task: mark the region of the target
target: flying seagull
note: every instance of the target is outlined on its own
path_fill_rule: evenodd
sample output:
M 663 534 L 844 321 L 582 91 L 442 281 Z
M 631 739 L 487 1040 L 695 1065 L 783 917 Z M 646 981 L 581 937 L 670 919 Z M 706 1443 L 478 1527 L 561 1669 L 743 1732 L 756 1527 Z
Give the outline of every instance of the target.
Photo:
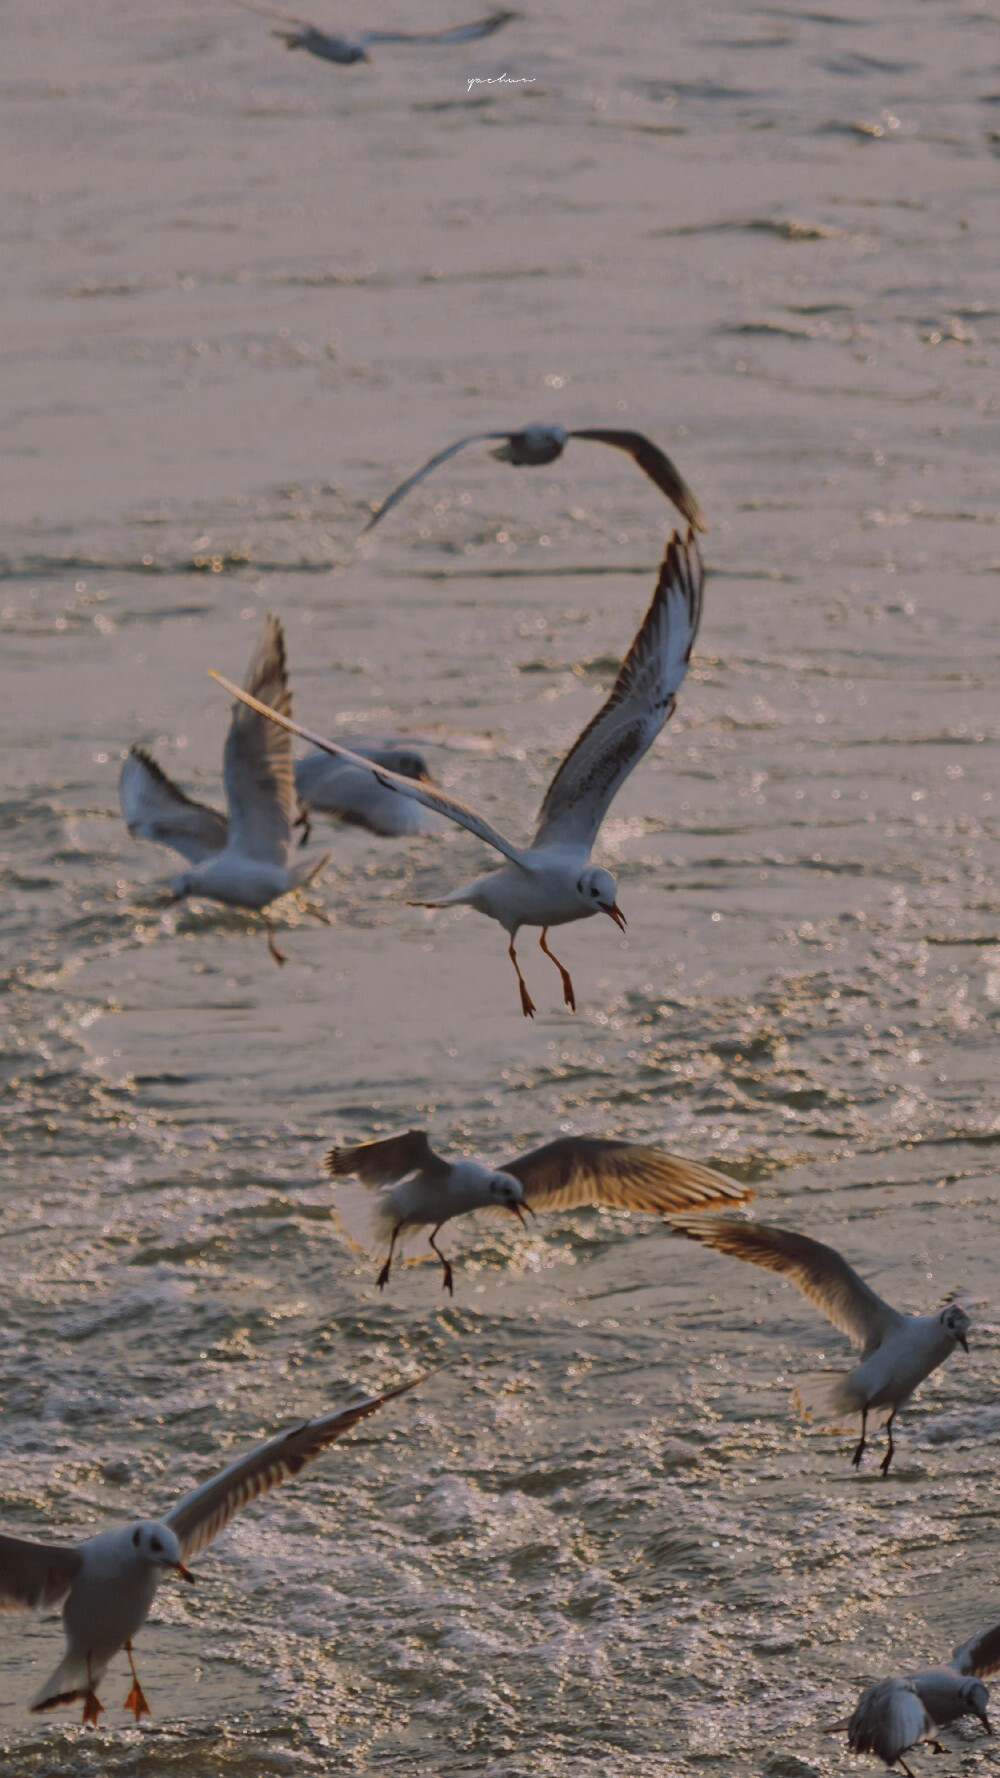
M 935 1752 L 945 1752 L 936 1738 L 936 1731 L 969 1714 L 978 1718 L 988 1735 L 993 1732 L 987 1714 L 989 1692 L 982 1679 L 1000 1670 L 1000 1624 L 996 1624 L 955 1649 L 949 1662 L 903 1676 L 881 1679 L 865 1689 L 852 1715 L 826 1728 L 825 1733 L 847 1732 L 850 1751 L 877 1755 L 889 1767 L 898 1764 L 909 1778 L 914 1777 L 901 1755 L 921 1741 L 929 1742 Z
M 150 1711 L 133 1663 L 132 1642 L 144 1625 L 160 1581 L 171 1572 L 193 1583 L 187 1562 L 213 1541 L 236 1513 L 303 1468 L 357 1422 L 425 1379 L 417 1378 L 360 1403 L 301 1423 L 261 1444 L 185 1496 L 161 1520 L 139 1520 L 104 1532 L 75 1545 L 51 1545 L 0 1534 L 0 1610 L 54 1606 L 62 1600 L 66 1647 L 63 1659 L 33 1700 L 31 1711 L 39 1712 L 83 1700 L 83 1723 L 96 1725 L 103 1708 L 96 1690 L 112 1658 L 123 1649 L 128 1658 L 133 1685 L 122 1707 L 133 1712 L 136 1722 Z
M 596 1204 L 659 1215 L 744 1201 L 752 1192 L 706 1166 L 641 1144 L 583 1136 L 560 1138 L 493 1168 L 468 1159 L 450 1160 L 435 1153 L 424 1130 L 412 1131 L 352 1147 L 331 1147 L 326 1160 L 327 1171 L 335 1179 L 355 1178 L 360 1184 L 340 1188 L 335 1211 L 347 1237 L 365 1249 L 389 1250 L 376 1282 L 381 1290 L 388 1282 L 396 1247 L 429 1226 L 429 1245 L 443 1266 L 443 1288 L 453 1294 L 453 1268 L 435 1243 L 441 1227 L 451 1219 L 479 1209 L 504 1208 L 524 1220 L 523 1213 Z
M 238 0 L 239 4 L 267 16 L 282 19 L 295 28 L 290 31 L 277 29 L 271 33 L 284 42 L 289 49 L 303 49 L 320 58 L 342 65 L 370 62 L 369 46 L 388 44 L 421 44 L 456 45 L 480 40 L 492 34 L 508 22 L 520 16 L 517 12 L 505 10 L 495 12 L 481 19 L 435 32 L 365 31 L 352 38 L 329 34 L 296 15 L 247 0 Z
M 119 781 L 120 804 L 130 833 L 178 851 L 193 867 L 171 880 L 171 892 L 175 900 L 193 896 L 260 911 L 278 898 L 311 882 L 328 862 L 329 853 L 292 864 L 293 828 L 298 817 L 289 738 L 238 701 L 234 706 L 224 752 L 223 773 L 229 816 L 189 797 L 167 775 L 146 750 L 133 746 L 123 765 Z M 282 626 L 269 615 L 247 671 L 245 689 L 288 714 L 291 708 Z M 269 950 L 278 964 L 286 959 L 275 943 L 271 921 L 265 916 Z
M 706 526 L 698 502 L 678 470 L 662 450 L 641 433 L 618 429 L 566 429 L 557 425 L 532 424 L 516 432 L 488 431 L 466 436 L 439 452 L 403 481 L 384 501 L 365 526 L 362 535 L 372 530 L 392 508 L 398 504 L 412 488 L 433 470 L 470 444 L 498 440 L 504 441 L 491 455 L 518 467 L 547 465 L 559 459 L 571 438 L 602 443 L 625 451 L 671 502 L 694 531 L 705 532 Z
M 310 834 L 309 811 L 324 812 L 347 824 L 360 826 L 378 835 L 394 837 L 433 830 L 437 823 L 428 811 L 380 784 L 370 772 L 317 749 L 294 763 L 294 784 L 302 810 L 297 823 L 303 830 L 300 844 L 307 844 Z M 387 741 L 376 742 L 344 736 L 343 745 L 360 758 L 420 783 L 434 783 L 424 759 L 416 749 L 405 742 Z
M 761 1223 L 739 1221 L 718 1216 L 691 1218 L 670 1216 L 669 1221 L 678 1233 L 724 1253 L 786 1276 L 861 1352 L 860 1361 L 849 1371 L 823 1371 L 800 1378 L 795 1400 L 807 1418 L 817 1414 L 836 1420 L 846 1415 L 861 1414 L 861 1436 L 851 1460 L 859 1468 L 866 1445 L 868 1414 L 881 1409 L 888 1441 L 880 1472 L 886 1475 L 895 1454 L 891 1428 L 896 1414 L 930 1373 L 951 1356 L 958 1344 L 968 1353 L 969 1317 L 955 1301 L 924 1316 L 899 1313 L 876 1294 L 835 1249 L 796 1232 Z
M 616 883 L 609 871 L 590 865 L 590 852 L 612 800 L 673 713 L 700 619 L 702 598 L 702 566 L 692 531 L 683 543 L 675 533 L 667 546 L 653 599 L 605 704 L 583 731 L 555 774 L 543 801 L 534 838 L 527 848 L 513 843 L 481 815 L 439 789 L 390 773 L 307 729 L 210 669 L 211 676 L 250 707 L 323 750 L 365 766 L 381 782 L 472 832 L 509 861 L 500 868 L 431 901 L 412 904 L 436 908 L 468 904 L 499 923 L 509 935 L 508 953 L 517 975 L 523 1014 L 532 1018 L 535 1009 L 517 959 L 514 938 L 522 925 L 541 927 L 539 945 L 560 973 L 565 1004 L 575 1011 L 575 994 L 569 973 L 547 945 L 548 928 L 603 913 L 623 930 L 626 923 L 616 899 Z

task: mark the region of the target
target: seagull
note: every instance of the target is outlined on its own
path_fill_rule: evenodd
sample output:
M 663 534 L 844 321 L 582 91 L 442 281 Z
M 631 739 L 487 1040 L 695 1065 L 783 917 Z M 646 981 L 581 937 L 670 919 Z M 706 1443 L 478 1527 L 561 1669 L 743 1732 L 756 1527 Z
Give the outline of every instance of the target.
M 690 529 L 683 544 L 675 532 L 667 546 L 651 605 L 625 659 L 607 701 L 583 731 L 555 774 L 543 801 L 534 838 L 527 848 L 511 841 L 481 815 L 439 789 L 386 771 L 307 729 L 210 669 L 210 675 L 232 694 L 285 729 L 325 751 L 364 766 L 381 782 L 472 832 L 508 860 L 504 866 L 433 900 L 410 904 L 431 908 L 469 904 L 501 925 L 509 936 L 508 953 L 517 975 L 523 1014 L 532 1018 L 536 1011 L 518 962 L 514 940 L 521 925 L 541 927 L 539 945 L 560 973 L 565 1005 L 576 1010 L 572 977 L 547 944 L 548 928 L 604 913 L 623 931 L 627 922 L 616 901 L 616 881 L 607 870 L 590 865 L 590 852 L 612 799 L 673 714 L 701 617 L 703 567 Z
M 331 1147 L 326 1159 L 327 1172 L 335 1179 L 356 1178 L 360 1185 L 341 1188 L 336 1212 L 347 1237 L 369 1251 L 389 1241 L 388 1254 L 376 1280 L 379 1290 L 387 1285 L 397 1244 L 424 1227 L 431 1227 L 428 1244 L 443 1266 L 442 1288 L 454 1295 L 453 1268 L 437 1246 L 436 1238 L 442 1226 L 454 1217 L 485 1208 L 504 1208 L 524 1222 L 524 1213 L 594 1204 L 657 1214 L 745 1201 L 752 1192 L 706 1166 L 644 1145 L 585 1136 L 560 1138 L 493 1168 L 468 1159 L 449 1160 L 432 1150 L 425 1130 L 412 1131 L 352 1147 Z
M 979 1718 L 987 1734 L 993 1734 L 987 1713 L 989 1693 L 982 1679 L 1000 1670 L 1000 1624 L 996 1624 L 955 1649 L 948 1663 L 919 1670 L 909 1675 L 882 1679 L 866 1688 L 851 1716 L 823 1730 L 835 1734 L 847 1728 L 850 1751 L 876 1754 L 889 1768 L 898 1763 L 908 1778 L 914 1778 L 901 1755 L 920 1741 L 928 1741 L 935 1752 L 945 1751 L 936 1739 L 936 1731 L 969 1714 Z
M 294 784 L 302 810 L 297 823 L 303 830 L 300 844 L 306 845 L 310 836 L 309 810 L 318 810 L 333 816 L 342 822 L 360 826 L 378 835 L 396 837 L 435 829 L 435 818 L 420 805 L 410 802 L 378 782 L 369 772 L 317 749 L 294 763 Z M 360 758 L 420 783 L 434 783 L 421 754 L 405 742 L 379 742 L 343 737 L 343 745 Z
M 483 39 L 521 15 L 514 11 L 497 11 L 484 18 L 437 32 L 410 33 L 398 31 L 366 31 L 351 39 L 325 32 L 296 15 L 263 5 L 252 4 L 250 0 L 237 0 L 250 10 L 284 20 L 295 27 L 292 31 L 276 30 L 271 33 L 290 49 L 303 49 L 320 58 L 342 65 L 370 62 L 368 46 L 387 44 L 423 44 L 456 45 Z
M 83 1723 L 96 1726 L 103 1709 L 96 1690 L 112 1658 L 123 1649 L 128 1658 L 133 1685 L 123 1705 L 140 1721 L 150 1710 L 136 1672 L 131 1644 L 147 1619 L 159 1583 L 168 1573 L 195 1582 L 186 1563 L 216 1538 L 234 1514 L 303 1468 L 352 1426 L 425 1379 L 419 1377 L 359 1403 L 303 1422 L 259 1445 L 182 1498 L 161 1520 L 140 1520 L 108 1530 L 76 1545 L 51 1545 L 0 1534 L 0 1610 L 54 1606 L 62 1600 L 66 1647 L 63 1659 L 31 1703 L 33 1713 L 83 1700 Z
M 698 502 L 677 469 L 663 451 L 640 432 L 616 429 L 566 429 L 558 425 L 532 424 L 516 432 L 485 431 L 463 437 L 436 454 L 401 483 L 373 514 L 360 535 L 365 535 L 429 473 L 470 444 L 498 440 L 504 441 L 490 454 L 517 467 L 535 467 L 549 464 L 560 458 L 570 438 L 589 440 L 624 450 L 675 506 L 692 529 L 704 533 L 706 526 Z
M 191 798 L 173 782 L 145 749 L 133 746 L 125 761 L 118 781 L 121 806 L 130 834 L 167 846 L 181 854 L 193 868 L 172 879 L 171 892 L 175 900 L 196 896 L 259 911 L 276 899 L 311 882 L 329 861 L 329 853 L 292 865 L 292 834 L 297 814 L 290 741 L 239 703 L 234 706 L 224 752 L 223 771 L 229 816 Z M 274 702 L 285 714 L 291 709 L 282 626 L 269 615 L 247 671 L 246 690 Z M 275 943 L 272 922 L 265 916 L 270 954 L 280 964 L 287 960 Z
M 968 1354 L 969 1317 L 954 1300 L 930 1314 L 915 1316 L 898 1312 L 873 1292 L 837 1250 L 796 1232 L 761 1223 L 742 1222 L 718 1216 L 694 1218 L 668 1217 L 676 1232 L 732 1256 L 786 1276 L 843 1333 L 861 1350 L 860 1360 L 849 1372 L 823 1371 L 800 1378 L 795 1401 L 807 1418 L 818 1412 L 835 1417 L 861 1413 L 861 1436 L 851 1462 L 859 1469 L 866 1444 L 868 1413 L 882 1408 L 888 1444 L 880 1469 L 886 1476 L 895 1454 L 891 1428 L 896 1414 L 928 1375 L 952 1355 L 957 1344 Z

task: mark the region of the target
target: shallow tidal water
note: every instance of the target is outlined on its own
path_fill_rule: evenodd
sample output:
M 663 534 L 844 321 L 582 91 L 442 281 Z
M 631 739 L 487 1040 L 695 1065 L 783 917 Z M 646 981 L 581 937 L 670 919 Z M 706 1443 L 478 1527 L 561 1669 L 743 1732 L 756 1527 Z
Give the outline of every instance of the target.
M 939 0 L 806 4 L 551 5 L 461 50 L 377 49 L 368 69 L 286 55 L 262 19 L 225 1 L 9 2 L 4 21 L 2 564 L 6 1088 L 0 1264 L 0 1523 L 12 1533 L 68 1539 L 172 1500 L 280 1425 L 434 1364 L 447 1367 L 241 1519 L 198 1562 L 198 1588 L 162 1591 L 135 1653 L 154 1722 L 132 1728 L 124 1659 L 111 1667 L 100 1733 L 27 1710 L 62 1646 L 57 1620 L 5 1617 L 0 1653 L 0 1750 L 8 1777 L 365 1773 L 542 1778 L 756 1772 L 827 1778 L 855 1763 L 819 1732 L 873 1675 L 939 1655 L 999 1616 L 996 1032 L 999 991 L 997 708 L 1000 35 L 987 9 Z M 599 855 L 618 874 L 628 936 L 597 920 L 559 934 L 581 1007 L 571 1018 L 529 933 L 520 950 L 540 1016 L 523 1021 L 501 933 L 481 918 L 403 906 L 483 869 L 483 849 L 458 831 L 391 843 L 318 822 L 329 927 L 289 912 L 278 972 L 252 919 L 165 900 L 172 858 L 128 836 L 116 805 L 120 759 L 139 740 L 192 792 L 216 800 L 227 704 L 204 667 L 241 677 L 265 610 L 285 623 L 296 714 L 317 728 L 418 734 L 442 782 L 519 836 L 563 750 L 605 693 L 651 593 L 671 514 L 624 457 L 579 442 L 552 469 L 514 472 L 472 449 L 425 482 L 360 551 L 352 543 L 374 502 L 439 443 L 536 418 L 647 429 L 676 457 L 708 516 L 706 613 L 676 718 L 613 807 Z M 569 1213 L 521 1230 L 485 1218 L 443 1238 L 460 1262 L 450 1303 L 431 1263 L 400 1268 L 385 1296 L 333 1223 L 324 1147 L 416 1124 L 441 1145 L 501 1159 L 565 1130 L 627 1135 L 689 1152 L 756 1186 L 756 1214 L 831 1239 L 901 1308 L 929 1308 L 957 1287 L 981 1295 L 971 1349 L 934 1374 L 903 1418 L 892 1476 L 850 1470 L 851 1435 L 804 1429 L 788 1400 L 793 1379 L 847 1350 L 791 1287 L 620 1214 Z M 448 24 L 476 10 L 380 0 L 373 25 Z M 990 1744 L 958 1728 L 947 1770 L 986 1771 Z M 316 21 L 347 30 L 366 17 L 315 3 Z

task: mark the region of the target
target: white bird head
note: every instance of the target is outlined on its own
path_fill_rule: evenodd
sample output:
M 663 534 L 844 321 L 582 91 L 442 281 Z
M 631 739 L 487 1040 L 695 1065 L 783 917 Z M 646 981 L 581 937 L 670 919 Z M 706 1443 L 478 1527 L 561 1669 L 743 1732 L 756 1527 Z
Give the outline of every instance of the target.
M 616 901 L 616 881 L 609 872 L 599 867 L 590 867 L 584 871 L 577 884 L 577 892 L 586 911 L 592 913 L 599 911 L 608 915 L 622 931 L 626 929 L 626 920 Z
M 968 1713 L 976 1715 L 982 1723 L 988 1735 L 993 1733 L 987 1714 L 989 1695 L 988 1689 L 981 1679 L 971 1678 L 963 1683 L 960 1694 Z
M 951 1303 L 940 1312 L 939 1321 L 943 1329 L 948 1332 L 956 1343 L 961 1345 L 964 1351 L 968 1354 L 968 1332 L 971 1325 L 968 1315 L 957 1303 Z
M 137 1558 L 153 1568 L 171 1569 L 177 1572 L 187 1581 L 193 1583 L 194 1577 L 182 1562 L 180 1545 L 176 1535 L 169 1527 L 154 1521 L 140 1521 L 132 1528 L 130 1541 Z
M 498 1171 L 487 1181 L 487 1190 L 490 1202 L 499 1205 L 517 1216 L 523 1225 L 524 1219 L 523 1211 L 533 1214 L 525 1201 L 523 1184 L 512 1175 Z

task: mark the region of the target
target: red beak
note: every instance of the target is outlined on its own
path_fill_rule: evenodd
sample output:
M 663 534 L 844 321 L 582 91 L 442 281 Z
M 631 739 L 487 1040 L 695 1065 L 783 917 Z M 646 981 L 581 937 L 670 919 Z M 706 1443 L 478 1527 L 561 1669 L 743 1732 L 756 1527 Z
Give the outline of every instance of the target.
M 602 911 L 606 913 L 623 932 L 626 929 L 627 921 L 616 901 L 610 908 L 602 907 Z
M 182 1578 L 190 1584 L 195 1584 L 196 1577 L 182 1562 L 178 1562 L 175 1566 L 177 1571 Z

